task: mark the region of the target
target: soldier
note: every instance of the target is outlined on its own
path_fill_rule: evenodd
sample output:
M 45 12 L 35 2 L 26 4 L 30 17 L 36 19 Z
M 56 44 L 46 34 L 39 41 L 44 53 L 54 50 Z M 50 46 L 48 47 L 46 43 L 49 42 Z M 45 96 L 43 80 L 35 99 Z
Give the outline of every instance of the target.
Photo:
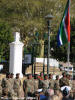
M 15 80 L 14 78 L 14 83 L 13 88 L 15 93 L 18 98 L 20 97 L 21 84 L 21 80 L 19 78 L 19 73 L 17 73 L 16 76 Z
M 42 85 L 44 92 L 45 94 L 45 92 L 49 87 L 49 81 L 47 73 L 44 77 L 44 80 L 42 80 Z
M 14 79 L 13 78 L 14 74 L 12 72 L 10 75 L 10 78 Z
M 38 75 L 34 75 L 34 92 L 38 90 L 39 86 L 39 84 Z
M 10 81 L 12 90 L 13 89 L 14 81 L 13 75 L 15 74 L 11 73 L 10 76 Z
M 57 74 L 56 79 L 54 82 L 54 91 L 56 95 L 58 93 L 60 89 L 59 82 L 59 74 L 58 76 Z
M 42 80 L 44 80 L 44 77 L 43 72 L 41 72 L 39 78 L 38 76 L 39 82 L 39 88 L 42 88 Z
M 34 79 L 32 78 L 32 74 L 29 74 L 26 80 L 23 81 L 23 87 L 25 98 L 28 94 L 28 96 L 32 96 L 34 92 Z
M 10 76 L 10 81 L 9 79 L 11 87 L 10 90 L 10 97 L 13 98 L 15 94 L 14 93 L 14 89 L 13 88 L 14 84 L 14 80 L 13 75 L 15 74 L 11 73 Z
M 5 85 L 6 82 L 6 79 L 9 78 L 9 73 L 6 73 L 6 77 L 2 79 L 2 88 L 6 87 L 6 83 Z
M 59 90 L 60 89 L 59 82 L 59 74 L 58 76 L 57 74 L 56 79 L 54 82 L 54 88 L 55 90 Z
M 72 84 L 71 75 L 69 74 L 67 74 L 66 77 L 69 82 L 70 87 L 72 88 Z
M 54 89 L 54 84 L 53 75 L 51 74 L 49 74 L 49 87 L 50 89 Z
M 2 81 L 2 87 L 3 91 L 2 92 L 3 96 L 6 95 L 7 97 L 10 93 L 10 86 L 11 88 L 10 81 L 10 73 L 6 73 L 6 78 L 3 78 Z
M 62 73 L 63 77 L 59 80 L 60 87 L 67 86 L 69 86 L 69 81 L 66 77 L 66 72 Z

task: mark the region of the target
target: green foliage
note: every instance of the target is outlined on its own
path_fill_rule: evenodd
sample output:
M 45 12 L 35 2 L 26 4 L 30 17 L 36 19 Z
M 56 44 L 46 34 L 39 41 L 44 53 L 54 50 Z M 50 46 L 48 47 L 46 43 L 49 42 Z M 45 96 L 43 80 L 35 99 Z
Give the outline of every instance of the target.
M 61 61 L 67 61 L 67 50 L 68 44 L 64 45 L 60 47 L 57 47 L 57 37 L 56 39 L 57 35 L 57 31 L 55 35 L 51 35 L 51 41 L 50 45 L 51 43 L 51 48 L 53 48 L 52 52 L 51 50 L 51 55 L 52 57 L 57 59 Z M 75 61 L 75 52 L 74 54 L 75 50 L 75 18 L 74 18 L 72 19 L 71 20 L 71 36 L 70 49 L 70 61 L 73 62 Z
M 40 40 L 44 41 L 46 37 L 47 39 L 47 34 L 43 34 L 48 32 L 47 25 L 46 21 L 44 17 L 48 14 L 52 14 L 54 17 L 51 23 L 51 33 L 53 34 L 50 34 L 51 42 L 51 46 L 49 47 L 53 48 L 53 51 L 51 51 L 52 57 L 56 58 L 60 60 L 66 60 L 66 55 L 67 57 L 66 50 L 66 46 L 62 47 L 58 49 L 56 39 L 58 28 L 64 11 L 67 0 L 0 0 L 0 24 L 2 20 L 4 22 L 6 22 L 3 24 L 7 23 L 6 27 L 8 26 L 9 26 L 14 29 L 14 27 L 16 27 L 20 29 L 21 31 L 21 38 L 25 45 L 27 50 L 25 51 L 28 52 L 28 51 L 31 52 L 32 50 L 32 46 L 30 45 L 36 42 L 41 44 Z M 11 40 L 11 38 L 9 38 L 10 40 L 9 40 L 5 38 L 6 37 L 7 37 L 5 34 L 4 35 L 2 33 L 6 33 L 5 32 L 6 28 L 5 29 L 4 27 L 3 32 L 1 30 L 1 34 L 2 38 L 1 42 L 2 41 L 0 45 L 2 46 L 0 51 L 0 55 L 4 56 L 4 54 L 7 55 L 4 53 L 5 49 L 3 49 L 9 47 L 7 46 L 9 42 L 7 42 L 6 46 L 5 43 L 4 41 L 9 41 Z M 75 16 L 75 9 L 74 11 L 75 5 L 75 0 L 71 0 L 71 10 L 70 8 L 71 14 L 71 19 Z M 71 36 L 71 48 L 72 46 L 71 53 L 72 54 L 71 57 L 72 57 L 74 49 L 73 50 L 74 46 L 74 42 L 75 44 L 74 40 L 75 34 L 74 36 L 75 31 L 71 31 L 72 35 Z M 36 32 L 40 33 L 39 34 L 38 39 L 35 35 Z M 72 24 L 74 25 L 75 23 L 71 20 Z M 41 50 L 42 45 L 40 48 L 40 52 Z M 39 52 L 39 49 L 35 49 L 38 50 Z M 5 50 L 8 51 L 8 49 Z M 6 58 L 8 58 L 7 56 Z
M 4 60 L 8 60 L 9 56 L 9 44 L 13 39 L 13 37 L 11 33 L 10 28 L 11 27 L 7 26 L 9 25 L 3 22 L 1 22 L 0 25 L 0 57 L 6 59 Z
M 72 60 L 70 61 L 75 62 L 75 19 L 74 17 L 71 21 L 71 47 L 70 51 L 71 49 L 71 55 L 70 53 L 71 59 Z

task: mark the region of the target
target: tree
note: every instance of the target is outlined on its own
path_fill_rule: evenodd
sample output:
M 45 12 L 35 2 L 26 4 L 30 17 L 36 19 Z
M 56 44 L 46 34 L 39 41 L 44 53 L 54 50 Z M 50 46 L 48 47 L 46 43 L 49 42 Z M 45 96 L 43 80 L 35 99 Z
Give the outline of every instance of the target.
M 67 61 L 67 47 L 68 45 L 67 44 L 60 47 L 57 47 L 57 32 L 56 30 L 56 34 L 51 35 L 51 48 L 53 48 L 53 52 L 52 50 L 51 53 L 52 57 L 57 59 L 61 61 Z M 71 62 L 75 61 L 75 57 L 74 59 L 75 53 L 74 54 L 75 49 L 75 27 L 74 29 L 75 25 L 75 18 L 72 18 L 71 21 L 71 35 L 70 48 L 70 60 Z
M 4 58 L 2 59 L 7 60 L 9 59 L 9 43 L 12 42 L 13 38 L 13 36 L 11 32 L 11 30 L 7 23 L 3 22 L 1 22 L 0 25 L 0 58 Z
M 53 57 L 58 58 L 58 56 L 60 60 L 65 60 L 65 59 L 67 55 L 63 52 L 67 52 L 65 51 L 66 46 L 62 47 L 58 50 L 57 46 L 56 45 L 56 36 L 59 25 L 62 18 L 62 17 L 65 7 L 67 0 L 0 0 L 0 22 L 3 21 L 8 23 L 8 24 L 11 28 L 18 27 L 21 31 L 21 40 L 24 42 L 25 46 L 30 48 L 29 52 L 30 51 L 32 47 L 28 46 L 30 42 L 35 42 L 31 40 L 34 40 L 35 39 L 34 35 L 35 35 L 36 31 L 39 32 L 39 41 L 41 45 L 41 41 L 44 42 L 43 35 L 46 31 L 47 34 L 47 25 L 44 17 L 48 14 L 52 14 L 54 17 L 52 21 L 51 28 L 51 33 L 55 34 L 51 36 L 51 49 L 53 46 L 54 51 L 51 52 Z M 71 17 L 75 16 L 74 10 L 75 4 L 75 0 L 72 0 L 71 3 Z M 60 57 L 61 53 L 61 51 L 63 56 L 64 54 L 64 58 Z M 28 34 L 30 34 L 34 34 L 31 36 Z M 42 45 L 40 48 L 40 52 L 42 47 Z
M 71 23 L 71 50 L 70 48 L 71 53 L 70 56 L 71 62 L 75 62 L 75 18 L 72 18 Z

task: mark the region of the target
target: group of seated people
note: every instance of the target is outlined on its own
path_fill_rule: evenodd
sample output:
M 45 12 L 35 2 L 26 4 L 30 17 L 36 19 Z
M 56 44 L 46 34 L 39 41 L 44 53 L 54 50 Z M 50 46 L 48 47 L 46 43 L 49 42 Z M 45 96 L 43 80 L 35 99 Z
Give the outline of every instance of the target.
M 8 100 L 10 99 L 12 100 L 16 100 L 15 98 L 19 99 L 21 100 L 21 99 L 25 100 L 27 99 L 32 100 L 30 99 L 41 100 L 74 100 L 74 95 L 72 91 L 73 90 L 72 86 L 71 75 L 65 73 L 65 71 L 62 75 L 62 78 L 59 78 L 59 75 L 56 75 L 56 79 L 54 81 L 53 76 L 52 74 L 49 74 L 49 77 L 46 73 L 44 76 L 42 71 L 40 74 L 41 75 L 36 75 L 32 76 L 32 74 L 28 74 L 28 75 L 23 77 L 23 79 L 20 79 L 19 77 L 19 73 L 17 73 L 15 78 L 13 77 L 13 73 L 9 74 L 11 73 L 7 73 L 5 79 L 4 77 L 1 81 L 0 79 L 0 98 L 3 100 L 5 100 L 5 98 L 8 98 Z

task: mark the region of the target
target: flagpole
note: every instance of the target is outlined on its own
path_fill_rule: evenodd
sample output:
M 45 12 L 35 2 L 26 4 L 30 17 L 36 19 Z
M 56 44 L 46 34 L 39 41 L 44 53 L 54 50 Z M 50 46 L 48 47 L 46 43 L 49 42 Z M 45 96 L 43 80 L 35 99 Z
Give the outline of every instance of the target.
M 68 70 L 69 72 L 70 62 L 70 42 L 68 42 L 68 46 L 67 53 L 67 60 L 68 66 Z
M 67 46 L 67 61 L 68 65 L 67 63 L 68 70 L 67 73 L 69 71 L 70 63 L 70 0 L 67 0 L 67 2 L 63 16 L 61 23 L 59 28 L 57 37 L 58 41 L 57 40 L 58 46 L 59 46 L 63 45 L 67 43 L 68 43 Z
M 68 70 L 69 72 L 70 62 L 70 41 L 68 41 L 68 49 L 67 54 L 68 52 L 67 57 L 68 66 Z M 70 13 L 70 5 L 71 1 L 69 0 L 69 15 Z

